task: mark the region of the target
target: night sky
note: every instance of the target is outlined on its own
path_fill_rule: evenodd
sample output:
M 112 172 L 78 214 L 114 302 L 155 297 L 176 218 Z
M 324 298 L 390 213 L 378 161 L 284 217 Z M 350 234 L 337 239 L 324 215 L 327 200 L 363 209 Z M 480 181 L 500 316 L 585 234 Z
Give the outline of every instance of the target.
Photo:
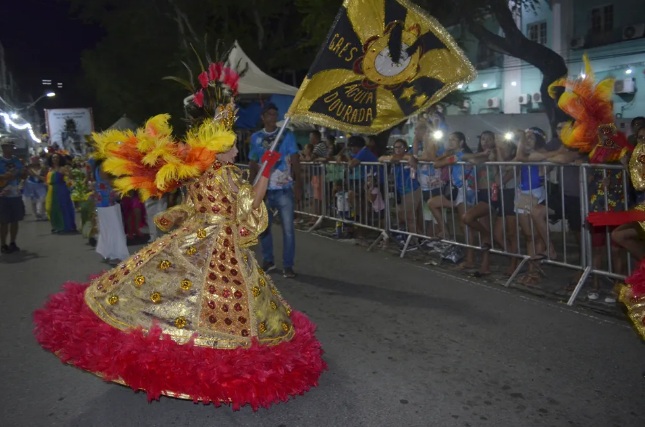
M 79 81 L 82 74 L 81 63 L 81 54 L 83 50 L 93 48 L 102 35 L 98 27 L 83 23 L 80 19 L 70 15 L 68 2 L 64 0 L 2 0 L 3 6 L 0 15 L 0 40 L 5 50 L 5 60 L 18 84 L 22 97 L 19 101 L 27 104 L 30 95 L 35 99 L 48 89 L 41 84 L 41 79 L 51 79 L 54 84 L 53 90 L 57 93 L 57 97 L 40 101 L 37 107 L 44 108 L 83 107 L 90 106 L 80 87 Z M 55 87 L 55 82 L 63 82 L 63 90 Z

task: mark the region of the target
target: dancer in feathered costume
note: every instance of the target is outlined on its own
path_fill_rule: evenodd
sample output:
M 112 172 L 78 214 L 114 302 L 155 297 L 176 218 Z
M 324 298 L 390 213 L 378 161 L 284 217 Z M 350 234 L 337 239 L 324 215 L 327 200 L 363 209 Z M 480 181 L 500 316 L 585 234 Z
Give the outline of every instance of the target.
M 590 163 L 600 163 L 604 164 L 621 163 L 626 164 L 628 159 L 632 184 L 639 191 L 645 190 L 644 158 L 645 146 L 639 145 L 634 152 L 625 135 L 617 130 L 614 123 L 612 100 L 614 78 L 606 78 L 594 86 L 594 75 L 586 54 L 583 58 L 585 65 L 584 77 L 580 79 L 562 79 L 553 83 L 550 91 L 553 96 L 555 87 L 565 87 L 566 91 L 560 96 L 558 106 L 576 120 L 562 131 L 562 142 L 568 146 L 589 154 Z M 589 222 L 594 227 L 619 226 L 640 221 L 639 228 L 645 226 L 645 203 L 630 211 L 623 211 L 625 195 L 622 170 L 607 170 L 607 180 L 603 175 L 603 170 L 597 169 L 591 171 Z M 619 299 L 625 306 L 629 316 L 640 335 L 645 339 L 645 261 L 641 260 L 638 270 L 626 279 L 627 285 L 620 286 Z M 612 235 L 622 231 L 620 226 Z
M 315 385 L 326 365 L 322 358 L 322 349 L 314 334 L 315 326 L 301 313 L 293 311 L 255 260 L 253 249 L 259 234 L 267 227 L 267 214 L 263 199 L 272 167 L 279 158 L 279 153 L 267 152 L 265 172 L 255 186 L 251 186 L 232 163 L 235 157 L 234 104 L 230 101 L 218 106 L 215 119 L 208 119 L 188 133 L 184 142 L 174 141 L 167 114 L 156 116 L 135 132 L 110 131 L 94 136 L 98 155 L 104 157 L 104 169 L 117 177 L 113 185 L 123 193 L 136 189 L 144 200 L 186 185 L 188 201 L 157 215 L 154 223 L 168 233 L 88 284 L 69 283 L 34 314 L 36 338 L 44 348 L 56 354 L 62 361 L 93 373 L 105 379 L 146 391 L 150 400 L 164 395 L 219 405 L 230 404 L 235 409 L 247 404 L 256 409 L 303 393 Z M 235 88 L 207 74 L 206 86 L 234 94 Z M 230 80 L 234 72 L 218 64 L 219 71 L 225 70 Z

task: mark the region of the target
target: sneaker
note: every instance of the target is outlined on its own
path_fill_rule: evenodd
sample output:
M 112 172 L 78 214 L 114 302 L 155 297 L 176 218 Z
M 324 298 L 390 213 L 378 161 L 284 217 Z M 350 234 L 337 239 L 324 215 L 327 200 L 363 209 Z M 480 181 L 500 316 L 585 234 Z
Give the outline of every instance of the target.
M 275 264 L 272 262 L 265 261 L 262 265 L 262 269 L 267 273 L 268 273 L 276 269 Z
M 604 300 L 605 303 L 611 304 L 615 304 L 617 300 L 615 295 L 607 295 Z
M 587 296 L 588 300 L 593 301 L 595 301 L 599 299 L 599 293 L 597 292 L 589 292 Z
M 295 278 L 296 276 L 296 274 L 292 268 L 285 268 L 283 271 L 283 277 L 288 278 Z
M 10 253 L 10 250 L 8 245 L 5 244 L 0 247 L 0 253 Z
M 16 244 L 15 242 L 11 242 L 8 248 L 9 248 L 9 252 L 11 253 L 15 252 L 19 252 L 20 250 L 20 249 Z

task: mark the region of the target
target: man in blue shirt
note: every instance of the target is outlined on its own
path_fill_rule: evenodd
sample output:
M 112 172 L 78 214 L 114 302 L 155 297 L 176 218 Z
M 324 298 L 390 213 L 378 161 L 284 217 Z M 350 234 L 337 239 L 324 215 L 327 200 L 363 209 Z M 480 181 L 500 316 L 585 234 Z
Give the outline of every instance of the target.
M 283 273 L 284 277 L 292 278 L 296 276 L 293 269 L 295 256 L 295 240 L 294 213 L 295 203 L 301 201 L 302 181 L 299 159 L 299 150 L 294 135 L 290 131 L 285 130 L 275 150 L 282 156 L 271 172 L 265 200 L 269 215 L 269 224 L 266 231 L 260 237 L 263 259 L 263 269 L 267 272 L 274 270 L 275 266 L 272 235 L 271 231 L 273 210 L 278 210 L 281 220 L 283 232 Z M 278 110 L 275 104 L 269 102 L 263 108 L 261 117 L 265 128 L 255 133 L 251 136 L 249 155 L 251 175 L 250 177 L 253 182 L 259 170 L 261 158 L 273 143 L 279 131 L 277 126 Z
M 2 149 L 2 155 L 0 158 L 0 241 L 1 245 L 0 249 L 1 253 L 7 253 L 16 252 L 20 250 L 15 243 L 18 231 L 18 222 L 24 218 L 25 211 L 19 186 L 20 180 L 26 177 L 26 170 L 23 165 L 17 157 L 13 155 L 14 149 L 14 142 L 5 138 L 0 144 Z M 7 244 L 7 238 L 8 234 L 10 238 L 10 244 Z

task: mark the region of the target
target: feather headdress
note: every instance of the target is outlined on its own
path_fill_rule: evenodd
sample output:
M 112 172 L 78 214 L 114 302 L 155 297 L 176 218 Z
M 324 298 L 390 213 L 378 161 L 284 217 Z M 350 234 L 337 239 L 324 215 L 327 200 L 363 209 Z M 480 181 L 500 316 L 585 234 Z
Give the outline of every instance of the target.
M 230 117 L 236 114 L 232 103 L 220 109 L 219 117 L 206 120 L 197 128 L 188 132 L 184 142 L 176 141 L 172 135 L 172 129 L 168 122 L 171 117 L 167 114 L 160 114 L 148 120 L 143 128 L 137 129 L 136 132 L 112 130 L 92 135 L 96 149 L 95 158 L 104 159 L 103 168 L 107 173 L 115 176 L 114 186 L 121 193 L 137 190 L 143 200 L 153 197 L 158 197 L 181 186 L 183 181 L 198 177 L 214 163 L 218 154 L 230 150 L 235 142 L 236 136 L 230 125 Z
M 596 162 L 610 162 L 618 160 L 629 146 L 625 137 L 613 127 L 614 120 L 612 103 L 611 98 L 613 94 L 614 78 L 606 78 L 595 84 L 595 75 L 586 53 L 583 57 L 585 69 L 583 74 L 576 78 L 562 78 L 552 83 L 549 87 L 549 93 L 551 97 L 556 98 L 557 88 L 565 89 L 558 101 L 558 107 L 570 116 L 576 120 L 564 126 L 561 135 L 561 139 L 564 145 L 578 150 L 584 153 L 590 153 L 590 158 Z

